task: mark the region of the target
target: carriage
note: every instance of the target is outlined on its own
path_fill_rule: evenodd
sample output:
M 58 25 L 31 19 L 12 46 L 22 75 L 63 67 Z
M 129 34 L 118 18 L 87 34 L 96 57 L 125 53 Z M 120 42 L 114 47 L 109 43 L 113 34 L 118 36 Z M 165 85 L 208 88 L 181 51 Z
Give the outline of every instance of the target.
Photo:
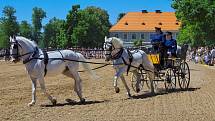
M 153 82 L 155 90 L 158 90 L 158 85 L 162 84 L 158 82 L 163 82 L 166 91 L 170 91 L 176 89 L 177 85 L 177 81 L 179 86 L 181 90 L 187 90 L 189 86 L 190 82 L 190 71 L 189 66 L 186 61 L 186 59 L 187 45 L 183 45 L 185 46 L 182 46 L 180 52 L 177 52 L 177 57 L 178 58 L 174 57 L 161 58 L 161 52 L 146 51 L 147 53 L 148 58 L 153 64 L 155 68 L 155 78 Z M 140 81 L 139 86 L 140 90 L 143 89 L 144 85 L 145 85 L 149 88 L 150 88 L 149 84 L 149 80 L 147 76 L 146 71 L 144 68 L 140 68 L 138 74 L 139 75 L 136 75 L 132 74 L 131 79 L 133 91 L 134 89 L 135 93 L 137 89 L 136 88 L 137 80 L 139 80 Z M 153 50 L 150 48 L 146 49 L 149 50 Z M 161 60 L 163 61 L 162 63 L 161 65 Z

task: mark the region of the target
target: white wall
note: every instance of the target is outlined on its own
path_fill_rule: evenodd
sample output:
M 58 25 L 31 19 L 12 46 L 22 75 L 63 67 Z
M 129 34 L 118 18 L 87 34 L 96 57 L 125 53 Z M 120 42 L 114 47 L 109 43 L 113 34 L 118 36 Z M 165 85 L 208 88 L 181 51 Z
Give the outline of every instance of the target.
M 124 41 L 124 45 L 127 46 L 133 46 L 133 41 L 137 39 L 141 39 L 141 34 L 144 34 L 144 38 L 143 41 L 145 42 L 149 42 L 151 41 L 150 36 L 152 34 L 154 34 L 154 32 L 110 32 L 110 37 L 116 37 L 120 38 Z M 132 38 L 132 34 L 136 34 L 136 39 L 133 40 Z M 178 32 L 173 32 L 173 38 L 176 39 L 176 33 Z M 127 34 L 127 39 L 124 39 L 124 34 Z M 164 32 L 165 34 L 165 31 Z M 117 35 L 119 36 L 116 36 Z

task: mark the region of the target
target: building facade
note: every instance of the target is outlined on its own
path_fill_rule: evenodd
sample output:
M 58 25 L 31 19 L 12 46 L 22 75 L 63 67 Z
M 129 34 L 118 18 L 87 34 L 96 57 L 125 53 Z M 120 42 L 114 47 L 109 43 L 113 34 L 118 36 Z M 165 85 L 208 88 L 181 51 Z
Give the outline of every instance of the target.
M 155 33 L 155 27 L 159 27 L 161 28 L 163 32 L 170 31 L 173 33 L 173 38 L 176 39 L 177 37 L 180 25 L 180 22 L 177 20 L 174 12 L 162 12 L 159 10 L 154 11 L 156 12 L 148 12 L 145 10 L 141 11 L 143 12 L 129 12 L 117 23 L 113 26 L 111 28 L 109 32 L 110 32 L 110 37 L 116 37 L 120 38 L 124 41 L 124 45 L 127 46 L 133 46 L 133 42 L 136 40 L 143 40 L 143 43 L 149 43 Z

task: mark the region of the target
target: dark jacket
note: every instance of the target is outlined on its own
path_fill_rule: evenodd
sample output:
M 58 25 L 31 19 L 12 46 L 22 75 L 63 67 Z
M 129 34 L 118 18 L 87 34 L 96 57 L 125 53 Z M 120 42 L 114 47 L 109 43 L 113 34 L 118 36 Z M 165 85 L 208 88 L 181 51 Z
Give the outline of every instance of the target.
M 167 49 L 170 53 L 171 51 L 171 54 L 176 54 L 177 48 L 177 43 L 175 39 L 169 39 L 171 40 L 166 40 L 164 41 L 164 45 Z

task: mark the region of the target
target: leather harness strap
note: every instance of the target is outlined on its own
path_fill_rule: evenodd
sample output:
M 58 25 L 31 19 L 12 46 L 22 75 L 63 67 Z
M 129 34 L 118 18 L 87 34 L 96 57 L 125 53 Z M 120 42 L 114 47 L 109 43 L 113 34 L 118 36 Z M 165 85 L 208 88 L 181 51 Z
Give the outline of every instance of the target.
M 47 72 L 47 66 L 49 58 L 47 52 L 45 51 L 43 51 L 44 59 L 44 66 L 45 64 L 44 73 L 44 78 L 46 76 Z
M 127 76 L 128 74 L 128 73 L 130 69 L 130 68 L 132 65 L 131 64 L 133 60 L 133 57 L 131 52 L 127 49 L 128 54 L 129 58 L 128 57 L 129 61 L 129 64 L 127 64 L 127 63 L 123 57 L 122 58 L 122 59 L 124 63 L 124 64 L 128 66 L 127 71 Z
M 127 70 L 127 76 L 130 69 L 131 65 L 131 64 L 133 60 L 133 57 L 131 52 L 127 49 L 128 54 L 129 58 L 129 64 Z

